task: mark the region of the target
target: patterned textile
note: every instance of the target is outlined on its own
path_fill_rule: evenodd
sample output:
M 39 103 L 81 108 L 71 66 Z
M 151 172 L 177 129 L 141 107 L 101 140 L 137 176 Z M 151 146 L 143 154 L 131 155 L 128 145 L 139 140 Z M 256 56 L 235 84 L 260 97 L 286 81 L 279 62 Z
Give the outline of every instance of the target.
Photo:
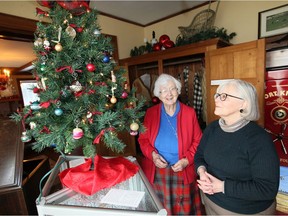
M 162 169 L 156 168 L 155 178 L 154 180 L 153 187 L 164 207 L 167 211 L 168 215 L 202 215 L 201 210 L 201 200 L 199 190 L 197 186 L 196 181 L 190 184 L 184 184 L 183 176 L 183 172 L 174 172 L 170 167 Z
M 197 115 L 198 120 L 201 116 L 202 112 L 202 90 L 200 78 L 198 74 L 199 73 L 195 73 L 194 80 L 194 93 L 193 106 L 197 114 Z

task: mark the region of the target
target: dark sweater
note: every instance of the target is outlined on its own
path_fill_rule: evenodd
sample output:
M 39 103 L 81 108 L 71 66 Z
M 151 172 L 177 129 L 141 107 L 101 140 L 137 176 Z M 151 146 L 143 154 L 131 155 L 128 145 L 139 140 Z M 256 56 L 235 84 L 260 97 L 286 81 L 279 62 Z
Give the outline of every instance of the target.
M 196 170 L 200 165 L 204 165 L 209 173 L 221 180 L 225 181 L 224 187 L 226 193 L 217 193 L 213 195 L 207 195 L 209 199 L 221 207 L 230 211 L 242 214 L 256 214 L 268 208 L 274 201 L 278 191 L 279 181 L 279 159 L 273 142 L 269 134 L 262 128 L 252 121 L 239 130 L 233 133 L 224 132 L 220 127 L 218 120 L 211 123 L 205 130 L 197 151 L 195 157 L 195 166 Z

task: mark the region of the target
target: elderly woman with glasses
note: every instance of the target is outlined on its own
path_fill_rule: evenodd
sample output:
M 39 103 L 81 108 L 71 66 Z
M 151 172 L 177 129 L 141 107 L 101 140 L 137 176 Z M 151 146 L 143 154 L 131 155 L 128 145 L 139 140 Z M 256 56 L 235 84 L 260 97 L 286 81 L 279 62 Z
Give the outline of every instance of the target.
M 149 108 L 146 112 L 144 120 L 145 132 L 140 134 L 138 140 L 144 157 L 142 161 L 142 166 L 143 170 L 156 192 L 163 205 L 166 209 L 169 215 L 201 215 L 201 208 L 200 195 L 196 180 L 197 175 L 194 170 L 194 156 L 201 138 L 202 132 L 198 123 L 195 110 L 178 101 L 178 97 L 181 92 L 181 83 L 172 76 L 165 74 L 161 74 L 155 82 L 154 95 L 160 99 L 161 103 Z
M 274 215 L 275 211 L 275 198 L 278 191 L 279 179 L 279 159 L 272 140 L 269 134 L 261 127 L 257 125 L 254 121 L 258 120 L 259 116 L 257 93 L 254 86 L 245 81 L 235 79 L 225 82 L 218 87 L 217 92 L 214 97 L 215 103 L 215 109 L 214 113 L 221 118 L 211 123 L 205 130 L 195 156 L 195 167 L 199 176 L 198 185 L 202 192 L 206 213 L 208 215 L 266 214 L 270 215 Z

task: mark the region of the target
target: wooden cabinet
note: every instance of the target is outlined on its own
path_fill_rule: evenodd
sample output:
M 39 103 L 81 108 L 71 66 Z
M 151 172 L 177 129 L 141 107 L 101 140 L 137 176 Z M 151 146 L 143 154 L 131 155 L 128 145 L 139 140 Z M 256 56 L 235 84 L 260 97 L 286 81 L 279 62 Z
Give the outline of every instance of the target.
M 119 60 L 119 64 L 128 68 L 129 72 L 129 82 L 132 83 L 137 78 L 146 73 L 155 74 L 157 75 L 165 72 L 165 73 L 170 71 L 171 75 L 174 72 L 170 69 L 179 65 L 183 65 L 194 62 L 201 59 L 201 58 L 205 57 L 205 52 L 223 47 L 229 46 L 230 44 L 219 39 L 212 39 L 210 40 L 203 41 L 196 43 L 183 46 L 176 47 L 165 50 L 150 53 L 139 56 Z
M 182 73 L 184 67 L 188 65 L 196 70 L 201 66 L 205 66 L 205 78 L 206 86 L 203 99 L 204 103 L 204 112 L 205 120 L 207 124 L 219 117 L 214 115 L 214 101 L 213 96 L 218 86 L 217 81 L 236 78 L 242 79 L 250 82 L 255 85 L 259 96 L 259 106 L 261 114 L 261 118 L 258 123 L 263 126 L 264 88 L 265 54 L 265 39 L 234 45 L 232 45 L 219 39 L 212 39 L 210 40 L 204 41 L 192 44 L 160 51 L 120 60 L 119 63 L 127 68 L 129 72 L 129 81 L 131 85 L 137 78 L 146 73 L 158 75 L 162 73 L 167 73 L 172 75 L 176 78 L 179 78 L 179 74 Z M 193 88 L 193 83 L 189 82 L 189 87 Z M 190 97 L 192 96 L 187 94 L 183 97 Z
M 240 44 L 216 50 L 211 50 L 206 53 L 206 70 L 207 108 L 207 124 L 214 120 L 218 118 L 213 112 L 215 107 L 213 97 L 215 93 L 219 83 L 223 80 L 228 79 L 240 79 L 245 80 L 253 84 L 256 88 L 258 95 L 258 99 L 260 115 L 260 118 L 258 122 L 261 126 L 264 126 L 264 83 L 265 61 L 265 39 L 262 39 L 254 41 Z

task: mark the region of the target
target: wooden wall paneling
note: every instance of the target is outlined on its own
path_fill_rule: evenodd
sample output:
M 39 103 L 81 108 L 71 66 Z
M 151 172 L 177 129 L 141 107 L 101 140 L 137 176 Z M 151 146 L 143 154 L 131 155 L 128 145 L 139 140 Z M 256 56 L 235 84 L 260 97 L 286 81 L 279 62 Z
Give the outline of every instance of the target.
M 219 117 L 214 115 L 214 110 L 215 106 L 213 97 L 216 91 L 217 85 L 215 86 L 211 85 L 211 81 L 220 80 L 231 79 L 233 78 L 238 79 L 242 79 L 252 83 L 256 88 L 258 95 L 259 110 L 261 116 L 258 122 L 262 127 L 264 124 L 264 83 L 265 61 L 265 39 L 262 39 L 254 41 L 235 45 L 206 52 L 206 88 L 211 90 L 207 92 L 207 124 L 214 120 L 218 119 Z

